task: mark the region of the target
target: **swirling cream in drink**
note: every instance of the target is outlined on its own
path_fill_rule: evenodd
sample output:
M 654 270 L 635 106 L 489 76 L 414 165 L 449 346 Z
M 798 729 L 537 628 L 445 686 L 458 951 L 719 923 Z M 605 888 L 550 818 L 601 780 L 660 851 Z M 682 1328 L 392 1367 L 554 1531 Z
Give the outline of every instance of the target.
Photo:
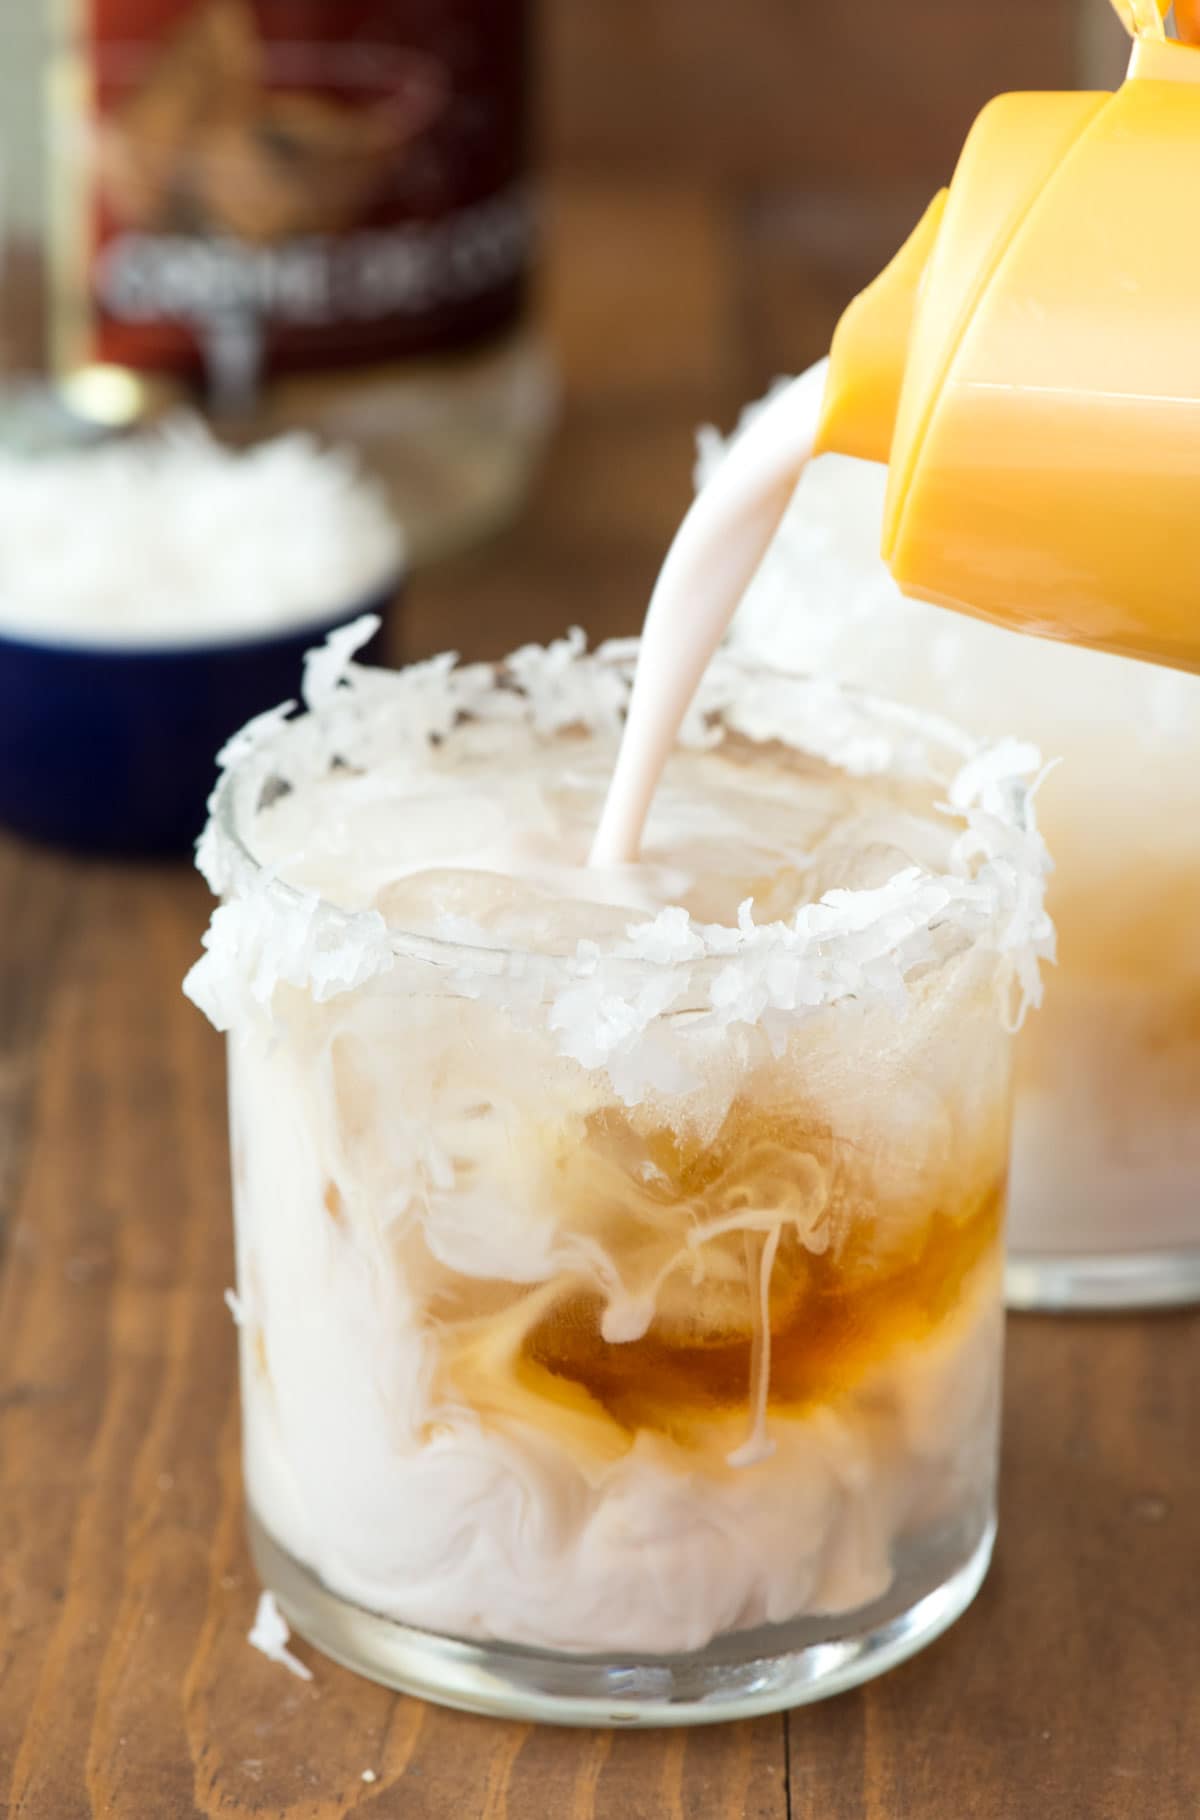
M 630 697 L 632 650 L 585 655 L 580 640 L 520 652 L 498 669 L 440 661 L 395 675 L 354 667 L 350 633 L 311 661 L 306 716 L 267 716 L 230 749 L 201 859 L 222 900 L 188 990 L 229 1034 L 247 1492 L 259 1565 L 295 1625 L 335 1654 L 385 1680 L 479 1709 L 600 1722 L 718 1718 L 830 1693 L 911 1653 L 961 1611 L 985 1571 L 993 1530 L 1011 1022 L 1037 987 L 1044 854 L 1028 793 L 1038 755 L 1013 741 L 987 746 L 911 711 L 719 659 L 710 666 L 666 758 L 635 858 L 588 865 Z

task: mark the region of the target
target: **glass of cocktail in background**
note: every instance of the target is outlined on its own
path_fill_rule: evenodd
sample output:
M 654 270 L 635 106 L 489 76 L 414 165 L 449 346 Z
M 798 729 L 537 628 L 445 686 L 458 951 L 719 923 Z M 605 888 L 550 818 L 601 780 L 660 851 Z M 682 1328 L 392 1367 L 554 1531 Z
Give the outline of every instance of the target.
M 808 469 L 784 525 L 733 626 L 735 648 L 844 679 L 953 716 L 983 735 L 1015 730 L 1060 760 L 1038 791 L 1039 817 L 1056 864 L 1048 899 L 1060 940 L 1057 965 L 1046 972 L 1046 1006 L 1019 1042 L 1009 1225 L 1009 1296 L 1018 1307 L 1132 1307 L 1200 1300 L 1200 952 L 1194 930 L 1200 895 L 1200 677 L 1021 635 L 902 597 L 877 554 L 886 472 L 872 464 L 829 455 Z

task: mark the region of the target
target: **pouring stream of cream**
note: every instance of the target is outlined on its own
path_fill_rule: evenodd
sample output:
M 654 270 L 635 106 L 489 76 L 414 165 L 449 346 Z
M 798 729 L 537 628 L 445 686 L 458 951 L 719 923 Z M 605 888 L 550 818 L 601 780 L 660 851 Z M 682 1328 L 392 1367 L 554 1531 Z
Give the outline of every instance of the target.
M 635 681 L 621 747 L 588 863 L 598 868 L 636 862 L 650 805 L 687 708 L 742 596 L 773 538 L 815 442 L 828 362 L 822 360 L 772 398 L 734 442 L 718 470 L 694 500 L 675 537 L 656 582 L 645 621 Z

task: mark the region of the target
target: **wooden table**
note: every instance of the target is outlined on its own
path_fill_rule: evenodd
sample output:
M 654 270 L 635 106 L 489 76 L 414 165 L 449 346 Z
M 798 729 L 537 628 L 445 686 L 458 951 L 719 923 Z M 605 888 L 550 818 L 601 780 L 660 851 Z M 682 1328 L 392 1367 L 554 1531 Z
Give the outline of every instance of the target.
M 315 1671 L 304 1685 L 246 1645 L 257 1594 L 242 1535 L 234 1335 L 221 1293 L 232 1280 L 221 1044 L 178 991 L 210 909 L 203 885 L 186 867 L 122 867 L 74 860 L 7 840 L 0 847 L 0 1808 L 4 1820 L 187 1820 L 197 1815 L 408 1820 L 960 1820 L 1195 1820 L 1200 1810 L 1200 1316 L 1012 1321 L 1000 1552 L 977 1604 L 929 1653 L 865 1690 L 783 1717 L 693 1732 L 618 1735 L 528 1728 L 446 1713 L 366 1684 L 298 1646 Z M 417 586 L 405 633 L 411 655 L 451 645 L 486 655 L 578 620 L 598 636 L 635 627 L 658 556 L 687 497 L 693 423 L 819 351 L 863 247 L 808 259 L 780 220 L 752 216 L 739 239 L 707 191 L 664 182 L 571 181 L 557 194 L 560 259 L 551 274 L 549 309 L 566 376 L 567 421 L 525 526 Z

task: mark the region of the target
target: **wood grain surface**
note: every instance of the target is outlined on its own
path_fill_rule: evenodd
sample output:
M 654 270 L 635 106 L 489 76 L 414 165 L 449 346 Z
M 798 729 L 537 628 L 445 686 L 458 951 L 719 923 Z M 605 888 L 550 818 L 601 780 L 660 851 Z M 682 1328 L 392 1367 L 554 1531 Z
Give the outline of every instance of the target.
M 1012 1322 L 1001 1549 L 973 1610 L 931 1651 L 870 1688 L 791 1716 L 687 1734 L 594 1734 L 514 1726 L 442 1712 L 372 1687 L 300 1647 L 316 1678 L 302 1685 L 245 1644 L 257 1592 L 242 1542 L 233 1334 L 221 1293 L 231 1279 L 221 1045 L 177 992 L 209 908 L 201 885 L 183 869 L 69 865 L 8 841 L 0 851 L 6 930 L 3 978 L 7 1212 L 0 1318 L 0 1815 L 41 1820 L 182 1820 L 197 1815 L 456 1820 L 461 1816 L 813 1820 L 1193 1820 L 1200 1808 L 1200 1630 L 1195 1581 L 1200 1494 L 1200 1414 L 1195 1389 L 1200 1317 Z
M 928 1653 L 868 1688 L 793 1715 L 689 1733 L 609 1734 L 515 1726 L 443 1712 L 371 1686 L 297 1645 L 315 1673 L 305 1685 L 247 1647 L 257 1592 L 242 1536 L 234 1334 L 221 1294 L 232 1279 L 221 1044 L 178 991 L 210 910 L 204 887 L 185 867 L 122 867 L 74 860 L 0 838 L 0 1815 L 5 1820 L 192 1820 L 196 1816 L 310 1820 L 913 1820 L 1196 1820 L 1200 1812 L 1200 1315 L 1011 1322 L 1001 1538 L 995 1567 L 972 1611 Z M 692 427 L 819 353 L 846 292 L 876 264 L 908 202 L 960 130 L 961 94 L 931 119 L 892 113 L 905 168 L 886 194 L 863 182 L 841 201 L 820 184 L 779 187 L 778 172 L 810 154 L 799 123 L 777 127 L 775 150 L 733 104 L 721 64 L 716 5 L 576 0 L 551 9 L 554 248 L 545 304 L 564 368 L 565 423 L 523 526 L 418 583 L 404 629 L 408 656 L 449 647 L 484 656 L 580 622 L 596 636 L 631 630 L 690 483 Z M 686 34 L 678 111 L 659 120 L 641 64 L 617 80 L 637 30 L 656 69 Z M 970 66 L 976 86 L 1023 79 L 1020 52 L 987 33 Z M 805 50 L 797 20 L 819 10 L 753 0 L 789 57 Z M 715 94 L 727 155 L 693 160 L 705 93 Z M 1028 80 L 1064 79 L 1069 10 L 1059 5 L 1045 69 Z M 907 57 L 918 68 L 936 22 L 971 10 L 931 0 Z M 882 30 L 883 2 L 858 13 Z

